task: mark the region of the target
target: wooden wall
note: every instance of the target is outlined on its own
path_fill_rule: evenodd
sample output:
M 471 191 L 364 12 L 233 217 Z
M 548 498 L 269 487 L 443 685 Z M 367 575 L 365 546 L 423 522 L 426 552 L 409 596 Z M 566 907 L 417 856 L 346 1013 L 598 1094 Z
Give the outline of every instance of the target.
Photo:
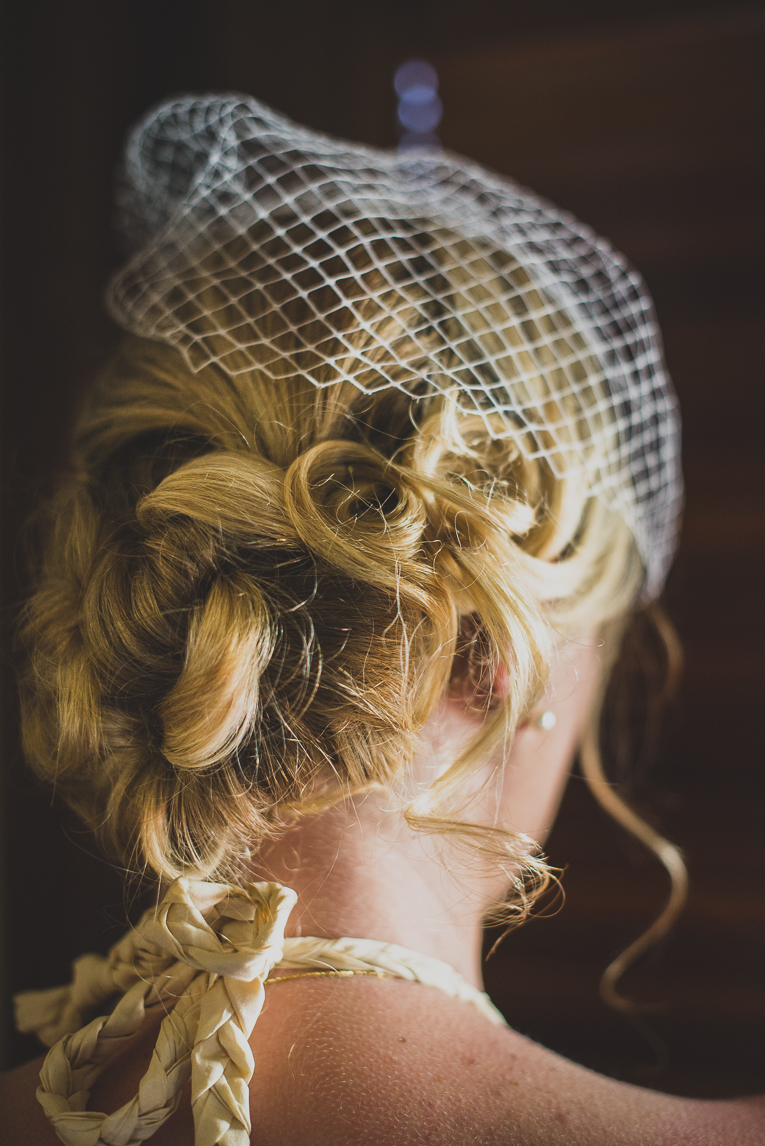
M 275 6 L 248 0 L 140 0 L 134 3 L 44 0 L 4 11 L 3 432 L 5 630 L 10 631 L 24 584 L 20 525 L 60 460 L 75 392 L 115 340 L 99 304 L 104 281 L 116 257 L 109 227 L 111 176 L 125 128 L 152 101 L 177 90 L 247 90 L 312 126 L 385 146 L 395 142 L 392 70 L 404 57 L 423 53 L 437 66 L 442 80 L 444 143 L 536 188 L 608 235 L 641 269 L 653 291 L 685 417 L 686 521 L 682 546 L 666 597 L 688 654 L 685 682 L 650 784 L 638 796 L 688 855 L 693 881 L 691 904 L 674 936 L 626 984 L 636 996 L 668 1003 L 650 1022 L 666 1046 L 667 1064 L 656 1070 L 645 1040 L 598 1002 L 596 981 L 604 965 L 650 918 L 664 894 L 661 874 L 602 817 L 575 777 L 550 844 L 551 858 L 566 868 L 567 905 L 554 919 L 535 922 L 505 940 L 489 964 L 488 985 L 514 1025 L 565 1053 L 618 1075 L 684 1093 L 723 1094 L 762 1088 L 765 936 L 762 723 L 763 638 L 762 571 L 765 530 L 761 341 L 763 285 L 761 94 L 757 76 L 765 25 L 762 6 L 686 0 L 626 0 L 616 6 L 595 0 L 485 0 L 363 5 L 342 0 Z M 27 778 L 18 751 L 10 652 L 3 658 L 3 918 L 7 987 L 63 982 L 69 961 L 85 947 L 105 949 L 125 923 L 120 879 L 92 854 L 79 828 Z M 32 1053 L 32 1043 L 8 1034 L 8 1062 Z

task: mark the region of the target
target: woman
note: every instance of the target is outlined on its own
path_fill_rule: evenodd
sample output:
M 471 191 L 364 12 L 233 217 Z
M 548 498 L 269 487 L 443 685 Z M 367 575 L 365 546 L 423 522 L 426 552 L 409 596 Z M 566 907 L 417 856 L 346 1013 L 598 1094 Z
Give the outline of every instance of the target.
M 475 167 L 430 155 L 393 156 L 322 138 L 243 98 L 175 99 L 144 120 L 129 141 L 121 206 L 134 254 L 111 288 L 111 309 L 129 337 L 88 398 L 77 432 L 72 470 L 51 508 L 51 530 L 23 634 L 29 661 L 23 686 L 26 752 L 36 769 L 62 791 L 120 863 L 157 880 L 155 904 L 106 958 L 83 956 L 70 987 L 20 997 L 18 1022 L 53 1048 L 45 1059 L 4 1078 L 2 1096 L 13 1143 L 222 1143 L 757 1143 L 765 1138 L 765 1099 L 710 1103 L 671 1098 L 596 1076 L 511 1032 L 481 990 L 481 937 L 484 918 L 521 919 L 551 877 L 540 851 L 578 745 L 591 783 L 607 806 L 661 856 L 674 879 L 669 915 L 682 897 L 683 868 L 674 850 L 635 818 L 604 783 L 597 749 L 600 700 L 629 614 L 659 592 L 672 550 L 677 512 L 676 416 L 641 282 L 605 244 L 533 196 Z

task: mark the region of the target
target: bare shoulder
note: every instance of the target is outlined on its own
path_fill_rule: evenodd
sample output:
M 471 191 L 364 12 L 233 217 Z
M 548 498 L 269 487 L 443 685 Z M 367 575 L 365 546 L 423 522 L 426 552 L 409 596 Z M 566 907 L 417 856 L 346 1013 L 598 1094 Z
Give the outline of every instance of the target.
M 60 1140 L 44 1115 L 36 1099 L 36 1091 L 39 1084 L 39 1073 L 42 1063 L 42 1056 L 0 1076 L 0 1144 L 10 1146 L 60 1146 Z
M 763 1146 L 765 1142 L 765 1098 L 720 1102 L 679 1099 L 609 1080 L 573 1064 L 506 1028 L 495 1027 L 470 1007 L 417 984 L 371 980 L 323 981 L 283 983 L 268 990 L 266 1005 L 251 1038 L 255 1067 L 251 1088 L 252 1146 L 464 1146 L 468 1143 L 509 1146 Z M 16 1146 L 56 1146 L 57 1138 L 35 1102 L 39 1060 L 0 1078 L 0 1143 Z M 111 1112 L 134 1095 L 150 1058 L 159 1025 L 156 1016 L 107 1069 L 94 1089 L 89 1109 Z M 193 1146 L 193 1129 L 188 1094 L 183 1094 L 178 1112 L 151 1138 L 152 1146 Z
M 274 988 L 251 1042 L 257 1063 L 252 1090 L 253 1144 L 331 1146 L 413 1146 L 432 1142 L 444 1146 L 463 1146 L 467 1142 L 527 1146 L 764 1146 L 765 1140 L 765 1098 L 727 1102 L 706 1102 L 672 1097 L 606 1079 L 556 1055 L 507 1028 L 494 1027 L 471 1007 L 416 984 L 361 981 L 332 983 L 304 980 Z

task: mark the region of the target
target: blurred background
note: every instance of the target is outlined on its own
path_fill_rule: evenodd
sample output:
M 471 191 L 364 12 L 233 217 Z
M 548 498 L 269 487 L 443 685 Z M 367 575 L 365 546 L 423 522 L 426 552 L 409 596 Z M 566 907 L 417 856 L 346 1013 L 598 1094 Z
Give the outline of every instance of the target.
M 573 777 L 548 852 L 565 873 L 566 907 L 506 937 L 488 963 L 488 988 L 515 1027 L 568 1056 L 614 1075 L 679 1093 L 714 1096 L 762 1090 L 765 1064 L 763 964 L 765 937 L 763 702 L 765 507 L 761 64 L 765 54 L 765 7 L 714 0 L 404 0 L 267 3 L 256 0 L 38 0 L 33 4 L 5 3 L 3 23 L 3 477 L 2 886 L 3 1000 L 10 990 L 68 982 L 70 960 L 86 949 L 105 950 L 125 928 L 122 881 L 93 851 L 75 822 L 27 776 L 20 757 L 10 635 L 25 588 L 21 525 L 60 463 L 77 390 L 109 352 L 117 336 L 101 308 L 103 286 L 118 257 L 110 229 L 112 176 L 126 128 L 149 104 L 172 92 L 206 89 L 247 91 L 315 128 L 386 147 L 397 143 L 395 69 L 410 57 L 426 58 L 437 70 L 444 113 L 438 132 L 444 145 L 530 185 L 607 235 L 640 268 L 653 292 L 684 417 L 687 506 L 682 544 L 665 599 L 687 651 L 683 687 L 635 802 L 685 850 L 693 880 L 690 904 L 674 935 L 629 975 L 623 987 L 637 998 L 665 1004 L 649 1021 L 665 1047 L 661 1063 L 640 1034 L 598 1000 L 598 979 L 606 963 L 650 921 L 666 893 L 661 871 L 599 812 L 579 778 Z M 5 1011 L 2 1045 L 5 1066 L 38 1053 L 34 1043 L 13 1033 Z

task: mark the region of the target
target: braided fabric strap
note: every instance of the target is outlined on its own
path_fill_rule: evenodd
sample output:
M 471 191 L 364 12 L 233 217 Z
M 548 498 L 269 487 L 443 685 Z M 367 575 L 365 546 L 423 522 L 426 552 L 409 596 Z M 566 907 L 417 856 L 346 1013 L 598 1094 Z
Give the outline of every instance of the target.
M 431 956 L 422 955 L 400 945 L 362 938 L 324 939 L 312 937 L 293 937 L 285 940 L 284 956 L 279 965 L 279 970 L 294 970 L 307 967 L 345 971 L 382 972 L 393 977 L 417 982 L 436 988 L 451 997 L 472 1004 L 494 1025 L 506 1025 L 506 1020 L 487 995 L 470 984 L 449 964 Z
M 285 924 L 296 901 L 295 892 L 276 883 L 251 883 L 241 887 L 181 879 L 174 881 L 159 908 L 146 912 L 137 926 L 104 957 L 86 955 L 75 963 L 73 983 L 68 987 L 16 996 L 17 1020 L 20 1030 L 37 1032 L 48 1044 L 59 1036 L 43 1063 L 37 1097 L 61 1140 L 69 1146 L 133 1146 L 151 1136 L 177 1108 L 180 1093 L 190 1078 L 196 1146 L 248 1146 L 250 1140 L 249 1083 L 255 1066 L 248 1041 L 264 1002 L 264 981 L 282 956 Z M 135 1097 L 111 1115 L 86 1111 L 89 1091 L 105 1063 L 140 1028 L 147 1006 L 178 1001 L 162 1023 L 152 1059 Z M 95 1019 L 80 1029 L 84 1010 L 98 1005 L 117 990 L 125 992 L 112 1013 Z

